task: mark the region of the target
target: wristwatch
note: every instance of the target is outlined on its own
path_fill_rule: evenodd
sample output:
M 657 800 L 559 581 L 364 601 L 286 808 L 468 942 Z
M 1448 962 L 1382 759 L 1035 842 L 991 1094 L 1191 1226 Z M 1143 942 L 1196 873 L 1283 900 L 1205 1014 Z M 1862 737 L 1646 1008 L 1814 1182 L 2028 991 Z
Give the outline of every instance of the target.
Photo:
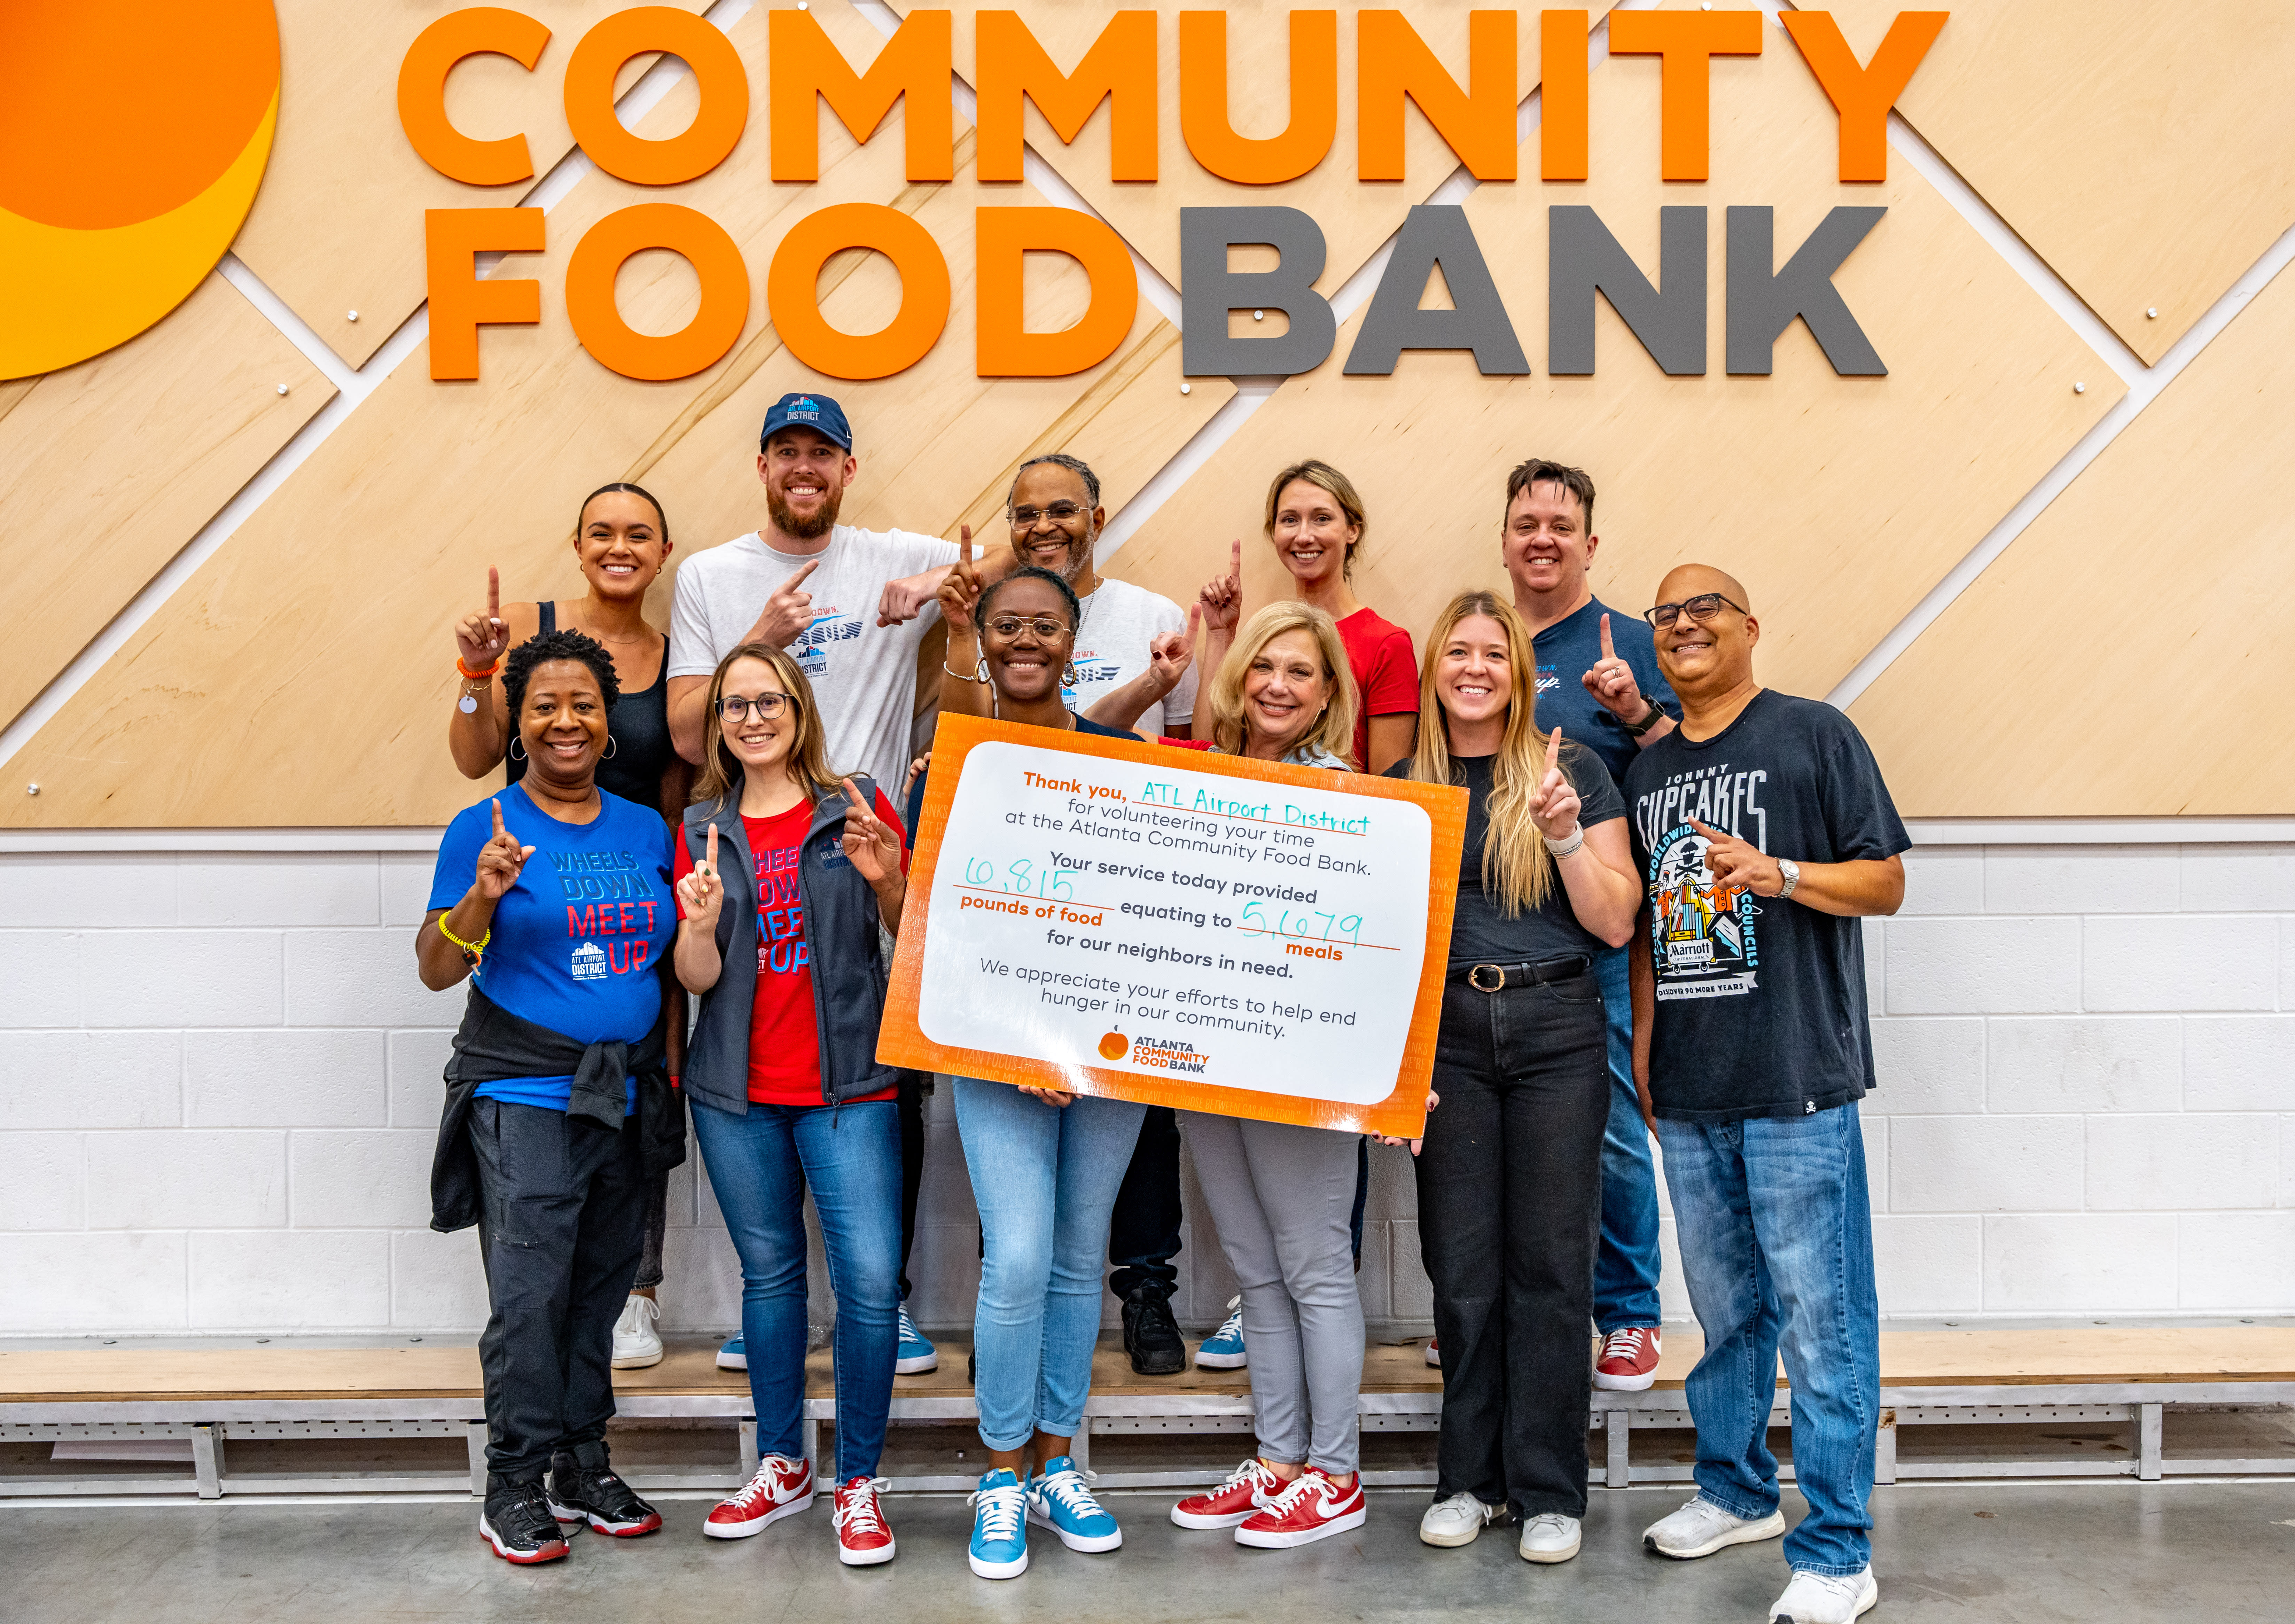
M 1630 724 L 1620 722 L 1621 729 L 1629 737 L 1639 739 L 1657 724 L 1666 714 L 1652 696 L 1643 692 L 1640 696 L 1649 708 L 1640 722 Z
M 1779 900 L 1790 899 L 1800 882 L 1801 874 L 1798 865 L 1791 859 L 1780 858 L 1776 861 L 1783 878 L 1783 885 L 1778 895 Z

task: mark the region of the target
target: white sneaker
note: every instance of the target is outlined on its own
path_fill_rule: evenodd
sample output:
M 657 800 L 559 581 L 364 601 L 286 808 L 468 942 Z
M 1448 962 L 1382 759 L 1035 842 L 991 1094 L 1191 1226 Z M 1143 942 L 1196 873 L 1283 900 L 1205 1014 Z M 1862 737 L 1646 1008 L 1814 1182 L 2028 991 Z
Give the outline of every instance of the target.
M 661 1362 L 665 1356 L 663 1345 L 655 1328 L 660 1311 L 655 1300 L 633 1293 L 629 1296 L 614 1328 L 611 1347 L 611 1367 L 617 1369 L 647 1367 Z
M 1523 1560 L 1538 1563 L 1558 1563 L 1573 1558 L 1580 1552 L 1581 1534 L 1580 1519 L 1559 1514 L 1544 1514 L 1525 1521 L 1517 1550 Z
M 1791 1624 L 1848 1624 L 1877 1604 L 1878 1587 L 1868 1565 L 1853 1576 L 1832 1577 L 1796 1570 L 1786 1589 L 1768 1612 L 1770 1621 L 1789 1620 Z
M 1646 1530 L 1642 1539 L 1647 1550 L 1680 1561 L 1703 1557 L 1731 1545 L 1755 1542 L 1783 1536 L 1786 1526 L 1781 1510 L 1756 1521 L 1737 1517 L 1701 1495 Z
M 1418 1532 L 1422 1543 L 1440 1547 L 1458 1547 L 1472 1543 L 1485 1525 L 1504 1522 L 1509 1516 L 1507 1506 L 1482 1502 L 1472 1491 L 1463 1491 L 1433 1503 L 1422 1515 Z

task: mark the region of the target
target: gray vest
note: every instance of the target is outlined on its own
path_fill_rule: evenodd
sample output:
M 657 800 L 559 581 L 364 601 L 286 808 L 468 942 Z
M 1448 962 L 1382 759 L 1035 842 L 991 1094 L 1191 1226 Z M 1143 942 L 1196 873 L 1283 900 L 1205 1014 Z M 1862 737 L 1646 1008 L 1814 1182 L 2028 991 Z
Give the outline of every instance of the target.
M 800 853 L 797 876 L 803 910 L 802 936 L 811 970 L 821 1047 L 823 1104 L 834 1105 L 894 1087 L 896 1073 L 875 1059 L 887 977 L 876 894 L 842 852 L 846 799 L 839 793 L 817 803 Z M 723 965 L 717 984 L 703 994 L 684 1060 L 681 1086 L 695 1103 L 746 1115 L 752 1006 L 755 986 L 757 894 L 755 862 L 739 812 L 741 787 L 737 781 L 723 801 L 696 804 L 685 812 L 682 835 L 693 862 L 702 861 L 711 824 L 719 831 L 719 871 L 725 892 L 715 934 Z M 852 781 L 873 807 L 877 791 L 870 778 L 854 773 Z

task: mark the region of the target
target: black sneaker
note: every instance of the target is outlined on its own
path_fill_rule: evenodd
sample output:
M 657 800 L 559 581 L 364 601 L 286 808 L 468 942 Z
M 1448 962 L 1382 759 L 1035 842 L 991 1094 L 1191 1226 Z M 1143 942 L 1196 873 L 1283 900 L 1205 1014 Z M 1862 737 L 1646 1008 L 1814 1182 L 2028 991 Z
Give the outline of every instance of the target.
M 568 1546 L 541 1481 L 509 1482 L 491 1481 L 478 1527 L 481 1537 L 501 1558 L 514 1563 L 531 1564 L 566 1558 Z
M 1134 1373 L 1156 1375 L 1178 1374 L 1188 1368 L 1187 1350 L 1171 1310 L 1167 1294 L 1145 1287 L 1126 1299 L 1123 1308 L 1123 1339 Z
M 620 1537 L 636 1537 L 662 1528 L 663 1518 L 609 1468 L 606 1445 L 595 1441 L 553 1456 L 547 1507 L 558 1522 L 578 1528 L 584 1522 L 601 1533 Z

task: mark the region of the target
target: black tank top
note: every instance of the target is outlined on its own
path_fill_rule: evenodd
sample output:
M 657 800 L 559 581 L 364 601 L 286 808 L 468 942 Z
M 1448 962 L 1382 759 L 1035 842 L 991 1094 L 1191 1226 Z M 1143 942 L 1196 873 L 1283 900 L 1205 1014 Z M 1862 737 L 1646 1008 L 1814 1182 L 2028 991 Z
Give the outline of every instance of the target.
M 623 690 L 610 712 L 611 753 L 599 763 L 595 779 L 601 789 L 655 811 L 660 808 L 662 778 L 674 754 L 666 714 L 667 638 L 664 636 L 662 657 L 654 683 L 643 690 Z M 557 630 L 554 601 L 539 603 L 541 635 Z M 507 781 L 517 782 L 525 773 L 527 760 L 521 756 L 506 760 Z

